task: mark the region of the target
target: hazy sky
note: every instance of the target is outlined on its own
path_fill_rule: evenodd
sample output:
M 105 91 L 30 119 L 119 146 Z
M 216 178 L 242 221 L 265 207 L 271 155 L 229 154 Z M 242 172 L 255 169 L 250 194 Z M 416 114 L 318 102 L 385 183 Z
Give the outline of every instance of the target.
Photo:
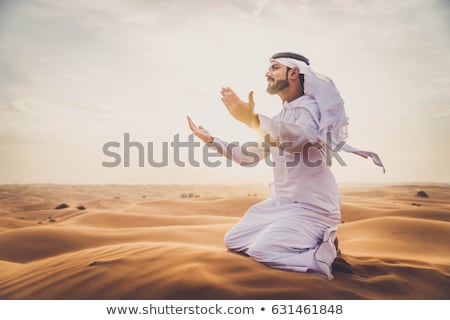
M 0 183 L 198 183 L 271 182 L 272 170 L 263 164 L 254 168 L 226 167 L 224 159 L 218 158 L 223 164 L 216 168 L 207 168 L 203 163 L 197 168 L 189 165 L 187 152 L 181 152 L 181 158 L 188 164 L 183 168 L 174 165 L 173 150 L 169 147 L 169 167 L 138 167 L 137 154 L 131 153 L 131 167 L 104 168 L 100 163 L 112 160 L 102 153 L 102 146 L 109 141 L 123 142 L 125 131 L 134 140 L 142 143 L 153 142 L 156 161 L 162 158 L 162 142 L 171 142 L 176 134 L 185 142 L 190 132 L 184 118 L 188 115 L 224 140 L 245 142 L 256 139 L 256 135 L 249 129 L 233 120 L 221 104 L 219 92 L 222 86 L 231 86 L 242 97 L 254 89 L 257 112 L 273 116 L 282 108 L 279 99 L 265 93 L 265 74 L 270 54 L 281 51 L 294 51 L 308 56 L 313 69 L 332 78 L 343 96 L 350 121 L 348 142 L 356 147 L 377 152 L 386 164 L 386 175 L 368 160 L 351 155 L 341 154 L 348 166 L 332 168 L 339 182 L 450 182 L 450 54 L 450 6 L 447 0 L 405 0 L 239 1 L 225 1 L 49 0 L 0 1 Z M 201 148 L 195 151 L 196 160 L 201 161 Z

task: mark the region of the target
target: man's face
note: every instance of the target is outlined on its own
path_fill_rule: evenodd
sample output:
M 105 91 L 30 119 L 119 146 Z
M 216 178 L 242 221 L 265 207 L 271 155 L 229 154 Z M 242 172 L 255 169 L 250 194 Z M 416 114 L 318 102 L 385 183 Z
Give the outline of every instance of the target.
M 265 75 L 268 81 L 268 85 L 266 91 L 270 94 L 276 94 L 288 87 L 289 87 L 289 82 L 287 76 L 287 71 L 288 71 L 287 67 L 275 61 L 272 61 L 268 71 Z

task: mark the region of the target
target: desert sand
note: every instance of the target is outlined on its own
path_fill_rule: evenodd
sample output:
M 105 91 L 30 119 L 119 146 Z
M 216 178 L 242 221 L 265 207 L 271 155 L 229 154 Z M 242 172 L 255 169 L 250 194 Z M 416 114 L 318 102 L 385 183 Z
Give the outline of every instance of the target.
M 297 273 L 273 269 L 244 256 L 228 252 L 223 245 L 223 236 L 238 220 L 250 205 L 267 198 L 267 186 L 254 184 L 240 185 L 33 185 L 0 185 L 0 299 L 244 299 L 450 299 L 450 186 L 433 184 L 421 185 L 358 185 L 342 186 L 342 222 L 339 226 L 338 237 L 342 256 L 353 266 L 353 274 L 334 272 L 335 279 L 330 281 L 315 273 Z M 62 209 L 54 209 L 63 202 L 70 207 Z M 428 194 L 428 198 L 416 196 L 422 190 Z M 76 207 L 85 206 L 83 211 Z

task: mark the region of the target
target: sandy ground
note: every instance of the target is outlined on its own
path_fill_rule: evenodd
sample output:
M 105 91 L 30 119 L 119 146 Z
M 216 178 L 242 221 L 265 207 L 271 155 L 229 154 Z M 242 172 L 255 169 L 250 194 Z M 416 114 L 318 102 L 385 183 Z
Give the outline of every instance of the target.
M 339 227 L 338 236 L 343 256 L 353 267 L 354 274 L 335 272 L 335 280 L 329 281 L 314 273 L 298 273 L 272 269 L 247 257 L 228 252 L 223 245 L 223 237 L 226 231 L 237 222 L 249 206 L 267 197 L 267 187 L 263 185 L 166 185 L 162 186 L 94 185 L 0 185 L 0 299 L 450 299 L 450 185 L 423 185 L 371 185 L 342 187 L 342 223 Z M 417 192 L 422 190 L 429 194 L 429 198 L 417 197 Z M 54 209 L 62 202 L 70 207 L 63 209 Z M 84 206 L 86 210 L 80 210 L 76 206 Z

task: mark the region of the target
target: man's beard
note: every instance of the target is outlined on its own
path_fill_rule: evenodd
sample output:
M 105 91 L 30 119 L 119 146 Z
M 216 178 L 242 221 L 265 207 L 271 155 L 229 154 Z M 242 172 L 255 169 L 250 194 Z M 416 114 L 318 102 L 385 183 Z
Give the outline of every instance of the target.
M 270 86 L 268 86 L 266 90 L 269 94 L 273 95 L 278 93 L 288 87 L 289 87 L 289 81 L 287 80 L 277 80 Z

